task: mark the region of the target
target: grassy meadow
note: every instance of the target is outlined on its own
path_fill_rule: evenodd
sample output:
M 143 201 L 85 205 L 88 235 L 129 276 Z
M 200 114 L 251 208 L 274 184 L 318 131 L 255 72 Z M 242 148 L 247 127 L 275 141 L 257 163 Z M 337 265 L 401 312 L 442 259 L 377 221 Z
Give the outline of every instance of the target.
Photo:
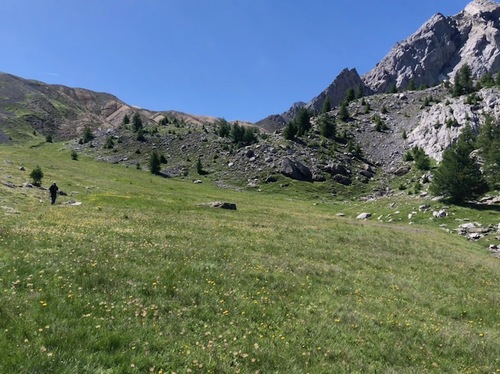
M 388 215 L 390 201 L 364 203 L 314 195 L 309 184 L 294 183 L 280 194 L 273 185 L 260 192 L 216 188 L 207 175 L 201 184 L 193 184 L 190 179 L 165 179 L 137 169 L 97 162 L 83 156 L 74 162 L 63 143 L 34 146 L 0 146 L 0 373 L 425 373 L 500 373 L 500 263 L 485 250 L 485 245 L 469 242 L 457 235 L 446 233 L 426 218 L 409 225 L 405 215 L 421 202 L 400 196 L 401 222 L 355 221 L 356 214 L 376 209 Z M 55 181 L 68 196 L 59 196 L 55 206 L 51 206 L 47 191 L 35 188 L 10 188 L 5 183 L 19 185 L 30 180 L 29 173 L 39 164 L 44 172 L 43 188 Z M 235 202 L 237 211 L 216 210 L 198 205 L 217 200 Z M 484 215 L 488 221 L 496 221 L 495 214 L 460 207 L 458 215 Z M 66 204 L 73 200 L 83 204 L 77 206 Z

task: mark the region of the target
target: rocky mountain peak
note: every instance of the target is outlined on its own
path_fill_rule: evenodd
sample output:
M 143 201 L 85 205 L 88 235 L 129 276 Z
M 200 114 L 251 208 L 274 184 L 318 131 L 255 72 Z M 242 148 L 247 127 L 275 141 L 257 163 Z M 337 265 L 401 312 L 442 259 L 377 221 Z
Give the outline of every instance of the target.
M 496 2 L 489 0 L 475 0 L 473 1 L 467 5 L 464 11 L 469 14 L 472 15 L 480 15 L 484 13 L 497 11 L 496 10 L 500 7 Z
M 337 106 L 345 97 L 347 90 L 352 89 L 350 88 L 357 90 L 361 88 L 366 95 L 369 90 L 364 84 L 356 69 L 352 69 L 344 68 L 341 72 L 330 85 L 330 86 L 319 95 L 313 99 L 311 101 L 307 106 L 319 112 L 322 108 L 323 104 L 327 97 L 329 98 L 332 106 Z
M 453 79 L 454 75 L 464 64 L 468 64 L 471 68 L 473 76 L 477 78 L 488 72 L 493 73 L 500 71 L 500 5 L 490 0 L 474 0 L 460 13 L 454 16 L 435 15 L 406 40 L 397 44 L 380 63 L 363 77 L 364 82 L 374 91 L 380 93 L 385 92 L 394 85 L 400 89 L 405 89 L 411 80 L 418 86 L 423 85 L 431 86 L 446 80 Z
M 390 92 L 394 86 L 400 90 L 405 90 L 411 84 L 417 87 L 431 87 L 444 81 L 453 79 L 462 66 L 466 64 L 470 66 L 473 78 L 478 79 L 486 73 L 500 73 L 500 4 L 491 0 L 472 0 L 461 13 L 451 16 L 446 16 L 440 13 L 435 14 L 413 34 L 403 41 L 396 43 L 392 50 L 369 72 L 360 77 L 355 69 L 344 69 L 326 89 L 305 106 L 320 111 L 324 102 L 328 96 L 333 107 L 337 105 L 343 100 L 346 91 L 350 88 L 363 90 L 365 95 Z M 285 113 L 262 120 L 257 124 L 267 129 L 276 130 L 283 126 L 295 116 L 297 107 L 292 107 Z

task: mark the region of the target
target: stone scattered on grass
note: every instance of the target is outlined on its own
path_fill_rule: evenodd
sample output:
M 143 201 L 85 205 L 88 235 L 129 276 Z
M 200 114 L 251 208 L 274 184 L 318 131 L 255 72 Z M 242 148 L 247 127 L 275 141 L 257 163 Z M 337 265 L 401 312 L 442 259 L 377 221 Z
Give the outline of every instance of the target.
M 212 208 L 216 208 L 230 210 L 237 210 L 237 207 L 235 203 L 224 202 L 218 201 L 214 201 L 216 202 L 212 202 L 200 204 L 197 206 L 204 206 Z

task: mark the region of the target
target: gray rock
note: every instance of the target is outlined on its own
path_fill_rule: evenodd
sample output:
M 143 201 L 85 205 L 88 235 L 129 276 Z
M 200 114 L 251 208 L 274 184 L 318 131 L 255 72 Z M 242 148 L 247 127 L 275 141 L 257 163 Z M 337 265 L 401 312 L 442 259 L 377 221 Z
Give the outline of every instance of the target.
M 467 238 L 470 240 L 479 240 L 481 237 L 482 236 L 478 233 L 472 233 L 467 236 Z
M 403 176 L 409 173 L 411 169 L 411 168 L 407 166 L 403 166 L 394 170 L 392 173 L 397 176 Z
M 281 169 L 281 174 L 293 179 L 301 181 L 312 181 L 312 174 L 309 168 L 297 160 L 293 160 L 287 157 L 285 157 L 282 162 Z
M 368 219 L 373 215 L 370 213 L 363 213 L 359 214 L 356 218 L 359 220 L 364 220 Z
M 329 173 L 333 176 L 338 175 L 348 176 L 351 174 L 350 173 L 345 166 L 339 163 L 329 163 L 322 169 L 326 172 Z
M 204 204 L 200 204 L 200 206 L 207 206 L 211 208 L 216 208 L 230 210 L 237 210 L 237 208 L 236 204 L 232 203 L 219 201 L 214 201 L 216 202 L 212 202 Z
M 448 216 L 448 213 L 444 210 L 440 210 L 438 211 L 434 211 L 433 213 L 433 217 L 439 218 L 443 218 Z
M 358 173 L 362 176 L 367 177 L 365 178 L 369 179 L 373 178 L 374 174 L 372 171 L 366 170 L 362 170 Z
M 255 156 L 255 154 L 253 150 L 252 149 L 248 149 L 245 153 L 245 155 L 247 158 L 251 158 Z
M 351 185 L 352 184 L 352 180 L 349 177 L 339 174 L 333 176 L 333 180 L 340 184 L 347 186 Z

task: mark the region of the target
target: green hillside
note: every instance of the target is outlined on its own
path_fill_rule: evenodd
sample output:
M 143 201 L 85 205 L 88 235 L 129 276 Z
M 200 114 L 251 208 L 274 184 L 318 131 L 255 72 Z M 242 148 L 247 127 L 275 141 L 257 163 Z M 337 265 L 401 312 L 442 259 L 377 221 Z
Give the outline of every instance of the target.
M 376 202 L 347 201 L 315 197 L 310 184 L 297 182 L 277 193 L 269 187 L 261 192 L 218 188 L 208 179 L 197 185 L 189 179 L 165 179 L 131 167 L 98 162 L 82 156 L 75 162 L 65 144 L 44 144 L 37 146 L 0 146 L 0 373 L 237 373 L 300 373 L 381 372 L 398 373 L 433 372 L 500 373 L 500 263 L 484 247 L 446 232 L 426 216 L 410 226 L 405 216 L 422 202 L 408 195 Z M 43 188 L 55 180 L 67 196 L 59 196 L 55 205 L 51 207 L 47 190 L 21 187 L 37 164 L 44 170 Z M 356 215 L 366 210 L 388 215 L 390 203 L 400 209 L 401 221 L 388 222 L 355 220 Z M 442 222 L 450 224 L 458 217 L 481 218 L 488 223 L 498 222 L 495 211 L 479 211 L 464 207 L 453 210 L 457 215 Z M 235 202 L 237 211 L 214 209 L 200 205 L 214 201 Z

